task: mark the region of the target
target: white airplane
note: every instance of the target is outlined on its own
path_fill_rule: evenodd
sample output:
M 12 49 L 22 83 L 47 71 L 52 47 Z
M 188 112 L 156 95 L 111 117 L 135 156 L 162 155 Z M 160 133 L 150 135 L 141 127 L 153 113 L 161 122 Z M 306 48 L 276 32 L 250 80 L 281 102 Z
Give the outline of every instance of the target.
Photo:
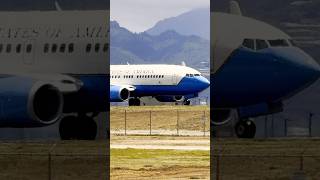
M 16 12 L 0 12 L 0 71 L 1 75 L 0 82 L 0 127 L 38 127 L 51 125 L 61 119 L 59 130 L 62 139 L 95 139 L 97 132 L 97 124 L 93 119 L 98 113 L 107 111 L 107 95 L 106 91 L 108 82 L 106 67 L 108 67 L 109 47 L 108 41 L 109 35 L 109 11 L 38 11 Z
M 110 102 L 120 102 L 129 100 L 129 105 L 139 106 L 141 97 L 149 96 L 153 97 L 160 102 L 176 102 L 183 101 L 185 105 L 190 105 L 190 98 L 198 97 L 198 93 L 209 87 L 209 81 L 204 77 L 203 77 L 199 71 L 183 65 L 111 65 L 110 68 Z
M 256 127 L 252 118 L 264 115 L 277 113 L 283 111 L 283 102 L 307 87 L 320 78 L 320 66 L 314 59 L 296 45 L 291 37 L 279 29 L 264 22 L 248 17 L 243 16 L 239 4 L 235 1 L 230 1 L 230 13 L 215 12 L 211 8 L 211 66 L 213 71 L 210 80 L 215 83 L 211 89 L 211 114 L 212 124 L 218 127 L 225 124 L 231 124 L 234 115 L 237 121 L 234 127 L 236 135 L 241 138 L 254 138 L 256 131 Z

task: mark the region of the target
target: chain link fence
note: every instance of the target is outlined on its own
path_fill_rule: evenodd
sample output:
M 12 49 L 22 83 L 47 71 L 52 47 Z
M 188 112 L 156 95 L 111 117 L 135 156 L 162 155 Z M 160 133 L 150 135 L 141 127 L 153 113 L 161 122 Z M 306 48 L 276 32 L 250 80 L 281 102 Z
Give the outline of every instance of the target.
M 293 180 L 318 179 L 320 176 L 319 168 L 320 170 L 320 156 L 302 155 L 265 155 L 261 154 L 253 155 L 245 155 L 229 154 L 225 155 L 221 154 L 214 154 L 212 157 L 211 166 L 213 166 L 212 170 L 211 179 L 220 180 L 253 180 L 257 179 L 262 180 L 286 180 L 284 179 Z
M 107 179 L 108 175 L 108 168 L 107 155 L 103 154 L 82 154 L 66 153 L 62 154 L 48 153 L 0 153 L 0 179 L 12 179 L 27 180 L 31 179 L 38 180 L 50 180 L 73 179 L 82 180 Z
M 111 134 L 122 135 L 172 135 L 199 136 L 210 136 L 210 117 L 209 110 L 202 110 L 194 111 L 182 110 L 158 110 L 154 111 L 150 110 L 132 110 L 110 111 L 110 118 Z

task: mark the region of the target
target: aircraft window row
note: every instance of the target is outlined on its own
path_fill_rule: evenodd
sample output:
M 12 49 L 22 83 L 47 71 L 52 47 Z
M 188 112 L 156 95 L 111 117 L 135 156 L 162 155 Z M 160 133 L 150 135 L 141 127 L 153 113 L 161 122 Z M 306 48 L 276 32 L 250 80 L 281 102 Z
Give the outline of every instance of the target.
M 50 44 L 46 43 L 44 46 L 44 53 L 48 53 L 50 50 L 52 53 L 56 53 L 59 49 L 59 52 L 63 53 L 67 51 L 66 50 L 70 53 L 72 53 L 74 50 L 74 45 L 75 44 L 71 43 L 67 45 L 65 43 L 59 44 L 61 45 L 56 44 L 52 44 L 50 47 Z
M 164 75 L 137 75 L 136 78 L 164 78 Z M 126 79 L 130 78 L 134 78 L 134 75 L 124 75 L 123 78 Z M 120 76 L 116 75 L 115 76 L 111 76 L 111 78 L 120 78 Z
M 120 75 L 113 75 L 115 76 L 111 76 L 111 78 L 120 78 Z
M 244 39 L 242 46 L 253 50 L 259 50 L 264 49 L 270 47 L 287 47 L 291 45 L 291 46 L 295 46 L 294 42 L 292 40 L 280 39 L 271 40 L 255 39 Z M 290 45 L 289 43 L 290 40 Z
M 21 53 L 22 49 L 22 44 L 17 44 L 14 48 L 13 46 L 15 45 L 9 44 L 5 44 L 7 45 L 1 44 L 0 45 L 0 53 L 4 51 L 7 53 L 12 53 L 10 52 L 14 51 L 14 50 L 11 50 L 15 48 L 15 51 L 17 53 Z M 32 44 L 28 44 L 24 46 L 25 49 L 23 50 L 27 53 L 31 53 L 32 49 Z
M 107 43 L 104 44 L 102 48 L 100 43 L 93 44 L 89 43 L 90 44 L 87 44 L 86 48 L 86 52 L 88 53 L 92 51 L 93 49 L 95 52 L 99 52 L 100 50 L 100 48 L 103 52 L 107 52 L 109 48 L 109 44 Z
M 200 74 L 186 74 L 187 77 L 200 76 Z
M 137 75 L 137 78 L 164 78 L 164 75 Z

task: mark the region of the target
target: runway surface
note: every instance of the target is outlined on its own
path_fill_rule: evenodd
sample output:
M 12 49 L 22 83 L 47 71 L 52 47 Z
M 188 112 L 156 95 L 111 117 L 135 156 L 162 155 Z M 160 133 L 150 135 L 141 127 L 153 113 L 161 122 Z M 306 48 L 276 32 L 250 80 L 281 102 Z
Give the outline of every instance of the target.
M 112 136 L 111 139 L 110 145 L 111 149 L 129 149 L 127 148 L 136 149 L 157 149 L 162 150 L 166 149 L 171 150 L 198 150 L 209 151 L 210 149 L 210 138 L 208 137 L 194 137 L 162 136 Z

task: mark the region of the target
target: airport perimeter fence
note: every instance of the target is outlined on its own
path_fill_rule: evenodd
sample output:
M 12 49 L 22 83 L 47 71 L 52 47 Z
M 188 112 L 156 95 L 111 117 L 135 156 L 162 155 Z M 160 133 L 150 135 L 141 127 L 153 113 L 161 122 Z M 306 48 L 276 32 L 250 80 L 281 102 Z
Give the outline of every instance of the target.
M 88 180 L 92 180 L 107 179 L 109 172 L 108 168 L 107 155 L 105 154 L 91 154 L 83 153 L 85 154 L 65 153 L 52 153 L 0 153 L 0 179 L 22 179 L 30 180 L 28 179 L 37 180 L 56 180 L 67 179 Z
M 320 137 L 320 115 L 312 113 L 305 112 L 303 116 L 295 116 L 293 115 L 290 117 L 281 113 L 272 115 L 265 116 L 257 118 L 253 118 L 256 125 L 256 138 L 262 138 L 285 137 Z M 215 131 L 218 137 L 235 137 L 236 135 L 234 131 L 234 127 L 236 123 L 236 120 L 225 125 L 216 127 Z
M 162 135 L 185 136 L 210 136 L 210 114 L 209 110 L 199 110 L 195 111 L 179 110 L 149 110 L 145 111 L 137 110 L 129 110 L 117 111 L 115 112 L 111 110 L 110 113 L 110 118 L 111 134 L 118 135 Z
M 293 180 L 300 180 L 315 179 L 319 179 L 320 175 L 320 162 L 320 156 L 308 155 L 301 154 L 291 155 L 276 155 L 250 154 L 214 154 L 211 162 L 212 170 L 211 179 L 216 180 L 253 180 L 257 179 L 262 180 L 286 180 L 284 179 Z

